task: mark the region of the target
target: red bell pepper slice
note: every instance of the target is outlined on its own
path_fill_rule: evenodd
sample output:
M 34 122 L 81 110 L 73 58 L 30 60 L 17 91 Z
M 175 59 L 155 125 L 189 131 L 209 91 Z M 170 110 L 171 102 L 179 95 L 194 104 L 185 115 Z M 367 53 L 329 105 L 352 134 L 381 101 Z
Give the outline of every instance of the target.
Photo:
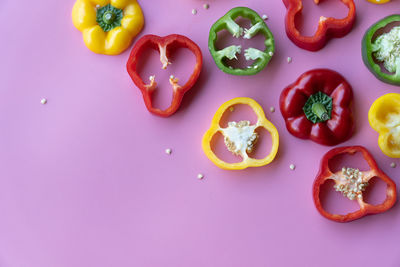
M 287 10 L 285 21 L 286 32 L 289 39 L 300 48 L 311 51 L 317 51 L 323 48 L 329 39 L 333 37 L 340 38 L 344 36 L 350 32 L 356 19 L 356 8 L 353 0 L 341 0 L 349 9 L 347 17 L 343 19 L 339 19 L 321 16 L 318 24 L 318 28 L 314 36 L 303 36 L 296 27 L 295 18 L 303 10 L 302 0 L 283 0 Z M 320 0 L 314 0 L 315 4 L 319 4 Z
M 292 84 L 283 90 L 280 96 L 280 108 L 288 130 L 293 135 L 302 139 L 309 139 L 323 145 L 336 145 L 345 141 L 351 137 L 353 130 L 353 118 L 351 108 L 351 104 L 353 97 L 351 85 L 338 73 L 328 69 L 315 69 L 304 73 Z
M 178 109 L 185 93 L 193 87 L 200 74 L 202 66 L 202 54 L 198 45 L 188 38 L 184 36 L 176 34 L 172 34 L 164 37 L 160 37 L 155 35 L 146 35 L 136 42 L 132 50 L 127 63 L 127 70 L 135 85 L 141 90 L 144 100 L 146 106 L 149 111 L 154 114 L 163 117 L 168 117 L 175 113 Z M 196 64 L 192 74 L 186 83 L 183 85 L 178 85 L 178 78 L 171 76 L 169 81 L 173 88 L 173 96 L 171 104 L 167 109 L 163 110 L 153 107 L 153 94 L 157 86 L 155 79 L 155 75 L 149 77 L 150 83 L 146 84 L 139 75 L 138 70 L 138 65 L 139 59 L 143 54 L 146 49 L 154 49 L 159 51 L 160 56 L 160 60 L 162 64 L 162 69 L 166 69 L 171 62 L 168 59 L 172 51 L 181 48 L 187 48 L 196 56 Z
M 353 146 L 349 147 L 344 147 L 334 148 L 325 154 L 321 161 L 319 172 L 316 177 L 313 186 L 313 199 L 316 207 L 320 214 L 328 219 L 339 222 L 349 222 L 363 217 L 367 215 L 382 213 L 390 209 L 396 203 L 396 184 L 378 167 L 376 162 L 366 148 L 359 146 Z M 320 198 L 320 187 L 330 179 L 335 180 L 335 189 L 352 200 L 356 200 L 360 206 L 359 210 L 344 215 L 332 214 L 323 209 Z M 371 169 L 365 172 L 361 172 L 357 169 L 347 168 L 343 168 L 342 170 L 333 174 L 329 168 L 329 161 L 334 157 L 341 154 L 354 154 L 360 151 Z M 376 205 L 372 205 L 364 202 L 362 193 L 368 185 L 368 182 L 373 176 L 383 180 L 387 184 L 386 193 L 386 198 L 383 203 Z

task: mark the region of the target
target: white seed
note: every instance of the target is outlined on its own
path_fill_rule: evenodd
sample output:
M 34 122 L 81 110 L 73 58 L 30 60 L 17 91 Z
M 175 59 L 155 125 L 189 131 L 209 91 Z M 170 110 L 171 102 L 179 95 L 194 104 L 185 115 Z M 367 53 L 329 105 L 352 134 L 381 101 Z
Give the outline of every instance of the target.
M 269 19 L 268 18 L 268 16 L 264 14 L 263 16 L 262 14 L 262 19 L 265 20 Z
M 397 164 L 394 162 L 393 161 L 390 165 L 391 168 L 396 168 Z
M 292 164 L 288 167 L 292 170 L 295 170 L 296 166 L 293 164 Z
M 205 9 L 207 9 L 211 6 L 207 3 L 203 5 L 204 10 Z
M 357 197 L 360 199 L 362 199 L 362 194 L 358 194 Z
M 197 14 L 197 10 L 196 9 L 192 9 L 192 14 L 195 15 Z
M 275 108 L 274 107 L 270 107 L 270 112 L 274 113 L 275 112 Z
M 269 53 L 269 57 L 270 55 L 272 57 L 274 54 L 271 50 Z
M 170 75 L 170 79 L 174 79 L 176 77 L 174 75 Z
M 199 179 L 203 179 L 204 177 L 204 175 L 200 173 L 197 175 L 198 180 Z
M 41 104 L 43 104 L 43 105 L 47 103 L 47 99 L 46 98 L 42 98 L 44 99 L 41 99 Z
M 292 62 L 292 58 L 291 57 L 287 57 L 287 62 L 290 63 Z
M 165 151 L 166 154 L 170 155 L 172 152 L 173 151 L 169 148 L 168 147 Z

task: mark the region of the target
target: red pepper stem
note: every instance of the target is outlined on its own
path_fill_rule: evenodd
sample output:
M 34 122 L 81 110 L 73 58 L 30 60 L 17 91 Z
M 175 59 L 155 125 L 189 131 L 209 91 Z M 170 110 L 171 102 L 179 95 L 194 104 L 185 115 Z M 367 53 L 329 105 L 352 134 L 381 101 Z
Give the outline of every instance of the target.
M 312 106 L 312 112 L 322 120 L 325 121 L 329 119 L 329 116 L 325 107 L 322 103 L 314 103 Z

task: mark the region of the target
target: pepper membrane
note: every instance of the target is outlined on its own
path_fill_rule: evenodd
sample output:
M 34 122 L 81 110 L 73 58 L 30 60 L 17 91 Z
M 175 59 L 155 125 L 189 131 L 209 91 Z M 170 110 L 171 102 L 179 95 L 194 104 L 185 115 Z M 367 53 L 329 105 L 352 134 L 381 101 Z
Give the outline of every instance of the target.
M 349 147 L 341 147 L 335 148 L 326 153 L 323 157 L 320 164 L 320 169 L 313 184 L 313 191 L 312 189 L 314 203 L 320 214 L 326 218 L 338 222 L 349 222 L 363 217 L 367 215 L 381 213 L 387 211 L 395 204 L 397 195 L 396 190 L 396 185 L 379 167 L 367 149 L 361 146 L 353 146 Z M 323 207 L 320 199 L 321 189 L 322 185 L 329 180 L 333 180 L 335 182 L 334 189 L 342 193 L 345 197 L 358 202 L 360 209 L 354 212 L 343 215 L 328 213 Z M 336 156 L 343 154 L 354 154 L 360 151 L 368 164 L 370 169 L 366 171 L 361 172 L 357 169 L 344 166 L 340 172 L 332 173 L 329 167 L 329 161 Z M 386 193 L 386 198 L 384 202 L 378 205 L 374 205 L 364 202 L 363 192 L 369 184 L 369 181 L 375 177 L 381 179 L 387 184 Z

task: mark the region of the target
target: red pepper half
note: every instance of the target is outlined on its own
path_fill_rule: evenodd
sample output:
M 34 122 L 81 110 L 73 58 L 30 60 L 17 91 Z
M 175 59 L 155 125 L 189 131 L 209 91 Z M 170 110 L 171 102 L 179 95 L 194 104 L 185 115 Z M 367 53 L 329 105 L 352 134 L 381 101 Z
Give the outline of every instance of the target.
M 280 108 L 288 130 L 291 134 L 299 138 L 306 139 L 310 139 L 320 144 L 327 145 L 335 145 L 347 140 L 352 135 L 353 129 L 353 118 L 351 108 L 350 108 L 353 97 L 352 89 L 350 85 L 339 73 L 326 69 L 315 69 L 307 72 L 301 75 L 296 82 L 284 89 L 280 97 Z
M 162 117 L 166 117 L 170 116 L 177 111 L 181 103 L 184 94 L 193 87 L 200 74 L 202 66 L 202 54 L 198 45 L 188 38 L 181 35 L 173 34 L 165 37 L 161 37 L 154 35 L 146 35 L 137 41 L 131 52 L 130 56 L 127 63 L 127 70 L 136 86 L 141 90 L 144 100 L 146 106 L 149 111 L 154 114 Z M 186 83 L 183 85 L 178 85 L 178 78 L 171 76 L 169 81 L 173 88 L 173 96 L 171 104 L 167 109 L 163 110 L 153 107 L 153 94 L 157 86 L 155 79 L 155 75 L 149 77 L 150 83 L 146 84 L 139 75 L 138 70 L 138 65 L 139 59 L 146 49 L 154 49 L 159 51 L 160 56 L 160 60 L 162 64 L 162 69 L 166 69 L 171 62 L 168 59 L 172 51 L 180 48 L 186 48 L 192 51 L 196 58 L 196 64 L 192 74 Z
M 319 172 L 315 179 L 313 186 L 313 197 L 315 205 L 320 214 L 328 219 L 339 222 L 347 222 L 355 220 L 370 214 L 375 214 L 384 212 L 390 209 L 396 202 L 396 184 L 381 170 L 380 170 L 372 156 L 367 149 L 361 146 L 353 146 L 349 147 L 341 147 L 333 149 L 326 153 L 322 159 Z M 334 188 L 345 196 L 352 200 L 356 200 L 360 206 L 359 210 L 344 215 L 332 214 L 323 209 L 320 199 L 320 188 L 328 179 L 332 179 L 335 183 Z M 333 174 L 329 168 L 329 161 L 334 157 L 341 154 L 354 154 L 360 151 L 369 166 L 370 170 L 362 172 L 357 169 L 343 167 L 342 171 L 334 173 Z M 362 193 L 368 185 L 369 180 L 374 177 L 376 177 L 383 180 L 387 184 L 385 201 L 381 204 L 377 205 L 372 205 L 363 201 L 363 195 Z
M 356 19 L 356 8 L 353 0 L 341 0 L 349 9 L 347 17 L 343 19 L 339 19 L 321 16 L 319 21 L 318 28 L 314 36 L 303 36 L 296 27 L 295 19 L 298 14 L 302 12 L 303 7 L 302 0 L 283 0 L 287 10 L 285 21 L 286 32 L 289 39 L 300 48 L 312 51 L 316 51 L 323 48 L 328 40 L 333 37 L 340 38 L 344 36 L 350 32 Z M 314 0 L 315 4 L 319 4 L 320 0 Z

